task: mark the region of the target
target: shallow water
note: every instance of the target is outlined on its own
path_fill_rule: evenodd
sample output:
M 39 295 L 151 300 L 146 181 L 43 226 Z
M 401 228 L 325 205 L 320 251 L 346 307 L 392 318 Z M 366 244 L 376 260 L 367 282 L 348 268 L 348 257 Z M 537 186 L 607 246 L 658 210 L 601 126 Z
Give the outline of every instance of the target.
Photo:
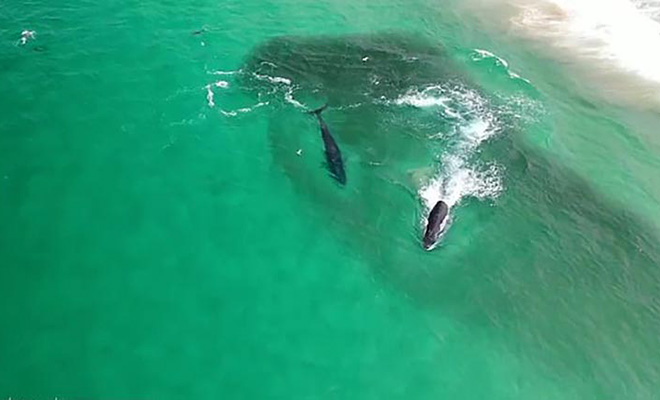
M 588 0 L 570 5 L 558 1 L 382 2 L 371 4 L 337 1 L 314 2 L 136 3 L 21 3 L 11 0 L 0 5 L 0 110 L 0 291 L 0 398 L 260 398 L 659 399 L 660 251 L 658 244 L 660 143 L 655 132 L 658 123 L 653 70 L 610 52 L 622 40 L 640 43 L 640 36 L 617 36 L 618 28 Z M 324 116 L 343 152 L 348 178 L 347 187 L 338 186 L 326 169 L 317 121 L 304 112 L 328 103 Z M 435 250 L 426 253 L 420 245 L 425 213 L 441 197 L 451 206 L 448 230 Z M 608 34 L 595 42 L 555 19 L 540 18 L 521 26 L 517 7 L 559 15 L 589 17 Z M 624 9 L 629 18 L 656 30 L 651 2 L 624 3 L 613 0 L 602 10 Z M 22 30 L 36 30 L 36 38 L 19 45 Z M 553 39 L 536 35 L 552 24 Z

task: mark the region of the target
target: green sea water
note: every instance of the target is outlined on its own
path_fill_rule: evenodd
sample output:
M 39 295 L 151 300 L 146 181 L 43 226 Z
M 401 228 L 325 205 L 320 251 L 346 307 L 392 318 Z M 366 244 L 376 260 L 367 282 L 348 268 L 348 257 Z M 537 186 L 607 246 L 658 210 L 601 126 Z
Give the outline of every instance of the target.
M 0 10 L 0 399 L 178 399 L 660 399 L 660 211 L 658 114 L 618 103 L 594 93 L 594 85 L 523 40 L 490 29 L 453 2 L 390 0 L 368 3 L 342 1 L 108 2 L 3 1 Z M 323 115 L 342 149 L 349 181 L 343 188 L 327 173 L 317 121 L 303 111 L 329 104 Z M 441 197 L 451 202 L 451 223 L 440 244 L 430 253 L 421 248 L 423 220 L 431 202 Z M 17 43 L 24 29 L 36 30 L 36 38 L 23 46 Z

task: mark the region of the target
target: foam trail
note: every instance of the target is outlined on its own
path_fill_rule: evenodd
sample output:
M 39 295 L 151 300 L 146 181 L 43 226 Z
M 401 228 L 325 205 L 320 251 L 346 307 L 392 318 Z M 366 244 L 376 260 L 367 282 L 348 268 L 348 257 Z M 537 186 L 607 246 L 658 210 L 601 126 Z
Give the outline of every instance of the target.
M 459 204 L 466 197 L 474 197 L 479 199 L 496 198 L 502 190 L 502 185 L 499 168 L 495 165 L 491 165 L 484 171 L 479 171 L 471 167 L 462 158 L 451 155 L 443 158 L 445 168 L 439 175 L 435 177 L 426 185 L 419 190 L 419 194 L 425 207 L 427 214 L 439 200 L 444 200 L 450 209 Z
M 284 94 L 284 100 L 289 103 L 298 108 L 307 109 L 307 107 L 298 101 L 294 97 L 294 91 L 296 88 L 291 79 L 279 76 L 261 75 L 263 74 L 253 73 L 254 77 L 259 80 L 268 82 L 276 85 L 272 93 L 274 93 L 277 89 L 275 88 L 285 86 L 286 90 Z
M 240 108 L 235 110 L 226 111 L 221 109 L 220 112 L 224 115 L 228 117 L 234 117 L 242 113 L 249 113 L 255 110 L 256 109 L 269 104 L 269 102 L 260 102 L 251 107 Z
M 480 60 L 490 58 L 492 58 L 496 60 L 498 64 L 503 66 L 506 68 L 510 67 L 509 66 L 508 62 L 504 59 L 486 50 L 480 49 L 475 49 L 475 56 L 473 56 L 473 60 Z
M 238 69 L 240 70 L 232 71 L 226 71 L 220 70 L 209 72 L 209 74 L 216 75 L 232 75 L 242 73 L 242 70 Z
M 419 108 L 436 107 L 440 107 L 445 117 L 456 119 L 461 119 L 462 117 L 459 112 L 452 107 L 452 102 L 454 101 L 449 93 L 441 86 L 431 86 L 419 92 L 418 90 L 413 90 L 401 97 L 395 100 L 394 103 L 398 105 L 407 105 Z
M 208 106 L 212 108 L 215 106 L 214 97 L 214 92 L 213 92 L 211 84 L 209 84 L 205 86 L 205 87 L 207 91 L 207 98 Z
M 210 84 L 208 84 L 204 87 L 207 91 L 207 100 L 208 106 L 212 108 L 215 107 L 213 86 L 214 87 L 223 88 L 228 88 L 229 86 L 229 82 L 221 80 Z
M 298 101 L 293 97 L 293 87 L 290 87 L 285 94 L 285 100 L 296 107 L 303 109 L 307 109 L 307 107 Z
M 270 83 L 280 84 L 291 85 L 291 80 L 287 78 L 276 76 L 275 77 L 267 75 L 262 75 L 255 73 L 254 74 L 254 75 L 257 79 L 272 82 Z
M 446 87 L 439 85 L 428 87 L 422 90 L 412 90 L 394 101 L 394 104 L 422 108 L 439 107 L 444 116 L 456 120 L 455 128 L 447 133 L 454 142 L 441 158 L 442 169 L 425 185 L 418 191 L 427 213 L 440 200 L 444 200 L 450 209 L 460 203 L 462 199 L 468 196 L 479 198 L 495 198 L 502 190 L 499 168 L 495 165 L 491 165 L 484 169 L 470 164 L 470 159 L 476 151 L 478 146 L 497 132 L 497 120 L 482 97 L 476 92 L 457 86 Z

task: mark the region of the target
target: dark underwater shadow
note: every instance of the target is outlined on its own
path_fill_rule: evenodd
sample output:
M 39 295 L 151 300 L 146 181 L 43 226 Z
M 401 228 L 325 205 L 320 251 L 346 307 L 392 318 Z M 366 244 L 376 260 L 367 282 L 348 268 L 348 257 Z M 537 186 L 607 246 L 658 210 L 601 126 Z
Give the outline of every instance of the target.
M 400 117 L 377 99 L 394 99 L 411 88 L 437 83 L 470 85 L 440 47 L 418 38 L 399 35 L 379 35 L 329 38 L 277 38 L 254 50 L 244 67 L 246 89 L 256 94 L 273 93 L 273 83 L 264 81 L 263 75 L 291 80 L 302 98 L 331 103 L 326 116 L 347 158 L 348 186 L 340 190 L 323 171 L 317 123 L 297 109 L 290 107 L 271 113 L 268 133 L 275 167 L 287 176 L 294 190 L 319 212 L 317 217 L 370 266 L 372 272 L 383 284 L 404 294 L 420 306 L 456 319 L 470 328 L 485 330 L 538 369 L 559 380 L 590 382 L 583 395 L 601 399 L 656 398 L 660 380 L 660 338 L 660 251 L 657 231 L 638 215 L 601 196 L 585 180 L 519 140 L 512 127 L 485 144 L 479 155 L 484 161 L 494 160 L 504 167 L 504 192 L 493 202 L 466 199 L 456 211 L 455 221 L 442 246 L 432 253 L 422 251 L 419 241 L 420 206 L 414 183 L 409 180 L 408 170 L 430 164 L 446 144 L 419 133 L 426 128 L 422 119 Z M 306 158 L 296 157 L 295 148 L 306 147 Z

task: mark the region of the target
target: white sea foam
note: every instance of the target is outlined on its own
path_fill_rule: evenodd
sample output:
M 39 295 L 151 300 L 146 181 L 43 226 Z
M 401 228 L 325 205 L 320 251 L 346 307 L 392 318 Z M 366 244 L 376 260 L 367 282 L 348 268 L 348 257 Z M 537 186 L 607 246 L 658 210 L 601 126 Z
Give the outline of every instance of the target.
M 294 98 L 294 93 L 297 88 L 293 83 L 291 79 L 279 76 L 272 76 L 263 74 L 253 73 L 254 77 L 259 80 L 271 83 L 274 85 L 272 91 L 269 93 L 277 93 L 281 87 L 285 87 L 284 96 L 284 100 L 289 103 L 298 108 L 306 109 L 307 107 Z
M 538 44 L 539 50 L 569 65 L 595 85 L 612 101 L 621 100 L 647 106 L 660 107 L 660 53 L 655 50 L 660 48 L 660 1 L 656 0 L 471 0 L 462 3 L 483 18 L 484 22 L 498 28 L 506 27 L 507 31 Z
M 21 33 L 21 37 L 17 43 L 17 44 L 21 45 L 25 45 L 29 40 L 34 40 L 36 37 L 36 31 L 27 30 L 23 30 Z
M 342 105 L 344 106 L 339 106 L 335 109 L 340 110 L 344 110 L 357 108 L 362 106 L 364 104 L 360 103 L 351 103 L 353 104 Z
M 214 100 L 215 94 L 213 90 L 213 87 L 222 88 L 228 88 L 229 86 L 229 82 L 221 80 L 216 82 L 212 83 L 206 85 L 205 88 L 207 92 L 207 102 L 209 107 L 215 107 L 215 102 Z
M 443 170 L 418 191 L 428 212 L 439 200 L 443 200 L 451 208 L 460 203 L 464 197 L 473 197 L 481 199 L 496 198 L 502 190 L 502 184 L 499 166 L 492 164 L 482 170 L 468 165 L 467 160 L 460 156 L 451 154 L 443 157 Z
M 424 108 L 428 107 L 439 106 L 445 108 L 449 108 L 447 104 L 451 99 L 447 97 L 436 97 L 429 95 L 425 92 L 413 92 L 405 95 L 395 100 L 395 104 L 402 105 L 408 105 L 420 108 Z
M 212 108 L 213 107 L 215 106 L 214 97 L 214 93 L 211 84 L 209 84 L 205 86 L 205 87 L 207 91 L 207 100 L 208 106 Z
M 480 49 L 474 49 L 475 55 L 472 56 L 473 60 L 479 60 L 491 58 L 496 60 L 497 63 L 507 68 L 509 67 L 509 66 L 508 62 L 504 59 L 486 50 Z
M 254 72 L 254 76 L 258 79 L 268 81 L 272 83 L 279 84 L 291 85 L 292 81 L 290 79 L 283 77 L 275 76 L 263 75 L 255 73 Z
M 455 88 L 449 88 L 439 85 L 434 85 L 426 88 L 420 91 L 416 89 L 410 91 L 393 102 L 398 105 L 407 105 L 419 108 L 436 107 L 440 108 L 445 117 L 456 119 L 462 119 L 462 116 L 455 106 L 455 102 L 466 95 L 460 92 Z
M 303 104 L 298 101 L 293 97 L 294 93 L 294 87 L 290 86 L 288 89 L 285 93 L 284 97 L 287 102 L 295 106 L 296 107 L 303 109 L 307 109 L 307 107 Z
M 466 197 L 475 197 L 481 199 L 497 197 L 503 188 L 500 176 L 500 167 L 494 164 L 488 165 L 473 164 L 472 159 L 480 144 L 494 135 L 498 130 L 497 119 L 483 98 L 476 92 L 457 85 L 449 86 L 435 85 L 419 90 L 412 90 L 390 103 L 421 108 L 438 107 L 444 116 L 455 120 L 454 129 L 443 134 L 451 144 L 441 157 L 441 169 L 425 184 L 418 191 L 427 213 L 439 200 L 445 201 L 450 209 L 459 204 Z
M 258 108 L 265 106 L 269 104 L 269 102 L 260 102 L 251 107 L 240 108 L 235 110 L 231 110 L 227 111 L 227 110 L 220 109 L 220 112 L 224 115 L 228 117 L 235 117 L 239 115 L 240 114 L 249 113 L 253 111 Z
M 242 72 L 242 70 L 238 69 L 240 70 L 236 70 L 228 71 L 220 70 L 209 72 L 209 74 L 216 75 L 231 75 L 238 74 Z

